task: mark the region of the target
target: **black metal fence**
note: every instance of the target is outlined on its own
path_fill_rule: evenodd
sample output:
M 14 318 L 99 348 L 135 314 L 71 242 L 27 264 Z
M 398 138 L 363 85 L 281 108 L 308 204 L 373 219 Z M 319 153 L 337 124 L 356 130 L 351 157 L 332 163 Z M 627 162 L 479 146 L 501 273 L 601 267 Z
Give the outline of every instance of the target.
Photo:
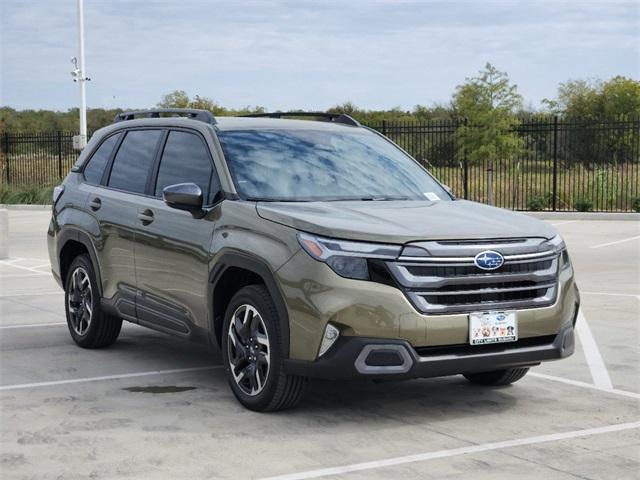
M 502 162 L 470 162 L 455 135 L 460 124 L 453 121 L 438 121 L 426 123 L 396 122 L 382 122 L 371 126 L 387 136 L 411 154 L 441 181 L 449 186 L 458 197 L 516 210 L 600 211 L 621 212 L 640 209 L 640 119 L 623 119 L 614 121 L 566 120 L 556 117 L 526 119 L 515 129 L 523 141 L 524 149 L 515 158 Z
M 460 124 L 453 121 L 411 122 L 383 122 L 369 125 L 386 135 L 411 154 L 459 197 L 516 210 L 555 210 L 630 211 L 640 209 L 640 119 L 628 119 L 613 121 L 566 120 L 554 117 L 523 120 L 516 130 L 523 140 L 524 150 L 517 157 L 505 162 L 469 162 L 465 151 L 459 145 L 456 132 Z M 3 132 L 0 136 L 0 184 L 19 185 L 51 185 L 59 182 L 74 163 L 78 153 L 72 148 L 72 132 L 24 133 Z
M 4 132 L 0 136 L 0 165 L 1 173 L 0 184 L 21 186 L 34 185 L 49 186 L 58 182 L 63 178 L 71 168 L 78 155 L 78 151 L 73 149 L 73 139 L 74 133 L 59 131 L 55 132 L 19 133 Z

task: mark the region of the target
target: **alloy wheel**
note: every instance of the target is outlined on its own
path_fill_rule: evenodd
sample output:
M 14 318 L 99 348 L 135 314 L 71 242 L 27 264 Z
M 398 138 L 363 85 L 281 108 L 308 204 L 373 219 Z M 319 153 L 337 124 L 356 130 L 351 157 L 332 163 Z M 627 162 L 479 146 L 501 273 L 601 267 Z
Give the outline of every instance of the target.
M 68 309 L 71 326 L 76 334 L 80 336 L 84 335 L 87 331 L 91 323 L 93 310 L 93 297 L 91 284 L 89 276 L 86 270 L 82 267 L 78 267 L 72 272 L 68 295 Z
M 270 346 L 268 333 L 263 318 L 254 306 L 243 304 L 236 309 L 230 321 L 227 336 L 227 347 L 230 369 L 236 384 L 247 395 L 254 396 L 258 394 L 264 389 L 269 372 L 270 364 Z

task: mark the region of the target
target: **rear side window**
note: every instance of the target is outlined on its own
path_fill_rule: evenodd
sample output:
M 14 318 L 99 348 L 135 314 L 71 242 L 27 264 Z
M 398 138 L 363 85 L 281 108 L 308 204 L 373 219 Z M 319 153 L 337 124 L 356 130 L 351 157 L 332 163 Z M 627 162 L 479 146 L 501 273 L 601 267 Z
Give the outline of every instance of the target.
M 127 133 L 114 159 L 108 185 L 111 187 L 135 193 L 144 193 L 149 170 L 153 163 L 156 148 L 162 132 L 161 130 L 134 130 Z
M 92 156 L 84 170 L 84 175 L 87 182 L 94 184 L 99 184 L 102 178 L 104 171 L 113 149 L 115 146 L 119 138 L 119 133 L 106 139 L 97 149 Z
M 204 199 L 206 203 L 213 175 L 213 170 L 208 148 L 198 135 L 181 131 L 171 131 L 168 136 L 159 167 L 155 191 L 156 196 L 161 197 L 163 189 L 170 185 L 189 182 L 197 184 L 203 191 Z

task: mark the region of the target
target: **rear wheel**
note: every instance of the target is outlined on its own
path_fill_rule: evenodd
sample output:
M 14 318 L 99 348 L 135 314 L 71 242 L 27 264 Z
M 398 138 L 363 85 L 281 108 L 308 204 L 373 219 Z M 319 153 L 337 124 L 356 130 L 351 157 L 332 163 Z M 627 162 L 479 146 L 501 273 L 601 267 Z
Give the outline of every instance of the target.
M 114 343 L 118 337 L 121 329 L 122 320 L 102 312 L 96 278 L 91 261 L 87 254 L 83 254 L 75 258 L 70 266 L 65 284 L 65 308 L 68 327 L 71 335 L 76 344 L 84 348 L 101 348 L 106 347 Z
M 523 367 L 521 368 L 515 368 L 478 373 L 468 374 L 464 374 L 465 378 L 471 382 L 476 384 L 490 386 L 499 386 L 511 384 L 519 380 L 525 376 L 529 370 L 529 368 Z
M 242 288 L 234 295 L 226 311 L 223 329 L 224 335 L 222 341 L 224 362 L 230 386 L 238 401 L 247 408 L 257 411 L 275 411 L 292 407 L 300 401 L 307 382 L 306 378 L 296 376 L 286 375 L 283 370 L 282 338 L 279 320 L 275 305 L 267 289 L 261 285 L 253 285 Z

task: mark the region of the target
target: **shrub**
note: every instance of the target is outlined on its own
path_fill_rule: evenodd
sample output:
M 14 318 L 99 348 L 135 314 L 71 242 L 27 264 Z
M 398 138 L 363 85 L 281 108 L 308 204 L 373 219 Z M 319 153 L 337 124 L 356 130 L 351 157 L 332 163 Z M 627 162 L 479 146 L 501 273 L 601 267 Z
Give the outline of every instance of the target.
M 0 185 L 0 204 L 38 204 L 43 205 L 52 203 L 53 186 L 14 186 Z
M 575 202 L 575 209 L 580 212 L 587 212 L 592 211 L 593 207 L 593 202 L 590 200 L 586 199 L 582 199 Z
M 636 197 L 632 199 L 631 204 L 631 208 L 636 212 L 640 212 L 640 197 Z
M 540 211 L 546 209 L 548 206 L 548 201 L 546 197 L 540 196 L 534 196 L 529 199 L 527 203 L 527 209 L 531 211 Z

